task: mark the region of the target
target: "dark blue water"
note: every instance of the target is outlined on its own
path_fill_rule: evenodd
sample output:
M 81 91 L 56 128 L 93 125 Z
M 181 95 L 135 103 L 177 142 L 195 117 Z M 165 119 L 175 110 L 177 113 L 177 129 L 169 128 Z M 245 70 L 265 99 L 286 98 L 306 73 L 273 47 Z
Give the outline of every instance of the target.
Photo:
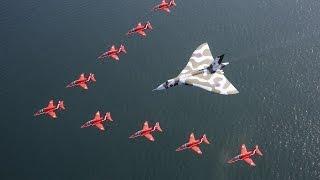
M 320 30 L 320 2 L 315 0 L 281 0 L 180 1 L 176 0 L 177 5 L 169 16 L 164 13 L 152 13 L 151 9 L 158 1 L 55 0 L 39 0 L 19 1 L 1 1 L 0 12 L 1 61 L 0 70 L 1 120 L 0 133 L 1 141 L 0 145 L 1 159 L 0 179 L 90 179 L 135 180 L 150 179 L 154 180 L 173 179 L 177 180 L 196 179 L 237 179 L 241 180 L 276 179 L 320 179 L 320 155 L 319 151 L 320 139 L 319 106 Z M 213 55 L 226 54 L 225 59 L 231 63 L 224 70 L 227 77 L 241 93 L 234 96 L 223 96 L 209 93 L 198 88 L 188 87 L 176 87 L 163 92 L 150 91 L 164 81 L 175 76 L 183 69 L 194 49 L 204 42 L 208 42 Z M 238 154 L 242 143 L 249 148 L 259 144 L 265 156 L 253 158 L 258 167 L 252 168 L 241 162 L 231 165 L 225 163 L 228 159 Z M 194 132 L 197 137 L 205 133 L 213 144 L 200 146 L 204 154 L 200 157 L 189 151 L 178 153 L 173 151 L 187 140 L 190 132 Z M 142 138 L 129 141 L 128 136 L 140 128 L 146 119 L 152 124 L 159 121 L 164 132 L 154 134 L 156 141 L 151 143 Z M 67 110 L 58 113 L 58 119 L 54 120 L 47 117 L 33 117 L 33 113 L 47 104 L 50 99 L 64 99 Z M 111 111 L 114 121 L 106 126 L 106 132 L 101 132 L 94 128 L 79 129 L 84 122 L 91 119 L 98 109 L 102 112 Z M 121 43 L 126 45 L 128 54 L 121 56 L 119 62 L 107 60 L 102 62 L 96 59 L 98 55 L 113 44 Z M 82 73 L 96 73 L 97 83 L 91 84 L 88 91 L 65 88 L 66 84 L 75 79 Z M 154 28 L 144 39 L 136 36 L 128 38 L 124 34 L 138 22 L 151 21 Z

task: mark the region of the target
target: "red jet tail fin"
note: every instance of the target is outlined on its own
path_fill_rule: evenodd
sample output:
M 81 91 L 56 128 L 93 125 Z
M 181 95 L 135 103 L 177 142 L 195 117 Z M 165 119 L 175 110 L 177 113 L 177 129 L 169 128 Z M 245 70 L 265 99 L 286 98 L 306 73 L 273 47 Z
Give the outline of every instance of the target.
M 258 155 L 262 156 L 263 155 L 258 146 L 257 144 L 255 147 L 255 151 Z
M 127 52 L 124 45 L 121 44 L 119 50 L 119 52 L 122 52 L 127 53 Z
M 105 115 L 104 119 L 106 120 L 113 121 L 112 116 L 111 118 L 111 113 L 109 112 L 108 111 Z
M 60 109 L 64 109 L 63 110 L 65 109 L 64 105 L 64 101 L 59 101 L 57 106 L 59 110 Z
M 207 138 L 205 133 L 202 137 L 203 142 L 207 143 L 205 144 L 210 144 L 210 143 Z
M 163 131 L 160 126 L 159 122 L 157 122 L 154 127 L 154 130 L 159 130 L 157 131 L 162 132 Z
M 96 82 L 95 75 L 96 74 L 90 73 L 89 78 L 89 82 L 91 80 L 95 82 Z
M 176 6 L 176 4 L 174 0 L 171 0 L 169 4 L 171 6 Z
M 148 21 L 147 20 L 146 28 L 151 29 L 152 31 L 153 28 L 150 22 Z

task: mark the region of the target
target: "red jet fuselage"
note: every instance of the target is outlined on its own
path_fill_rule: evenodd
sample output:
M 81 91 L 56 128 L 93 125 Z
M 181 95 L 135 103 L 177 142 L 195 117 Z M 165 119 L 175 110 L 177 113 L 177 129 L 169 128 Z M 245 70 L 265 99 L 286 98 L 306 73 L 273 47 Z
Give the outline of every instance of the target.
M 107 51 L 98 57 L 98 59 L 101 59 L 106 57 L 110 57 L 114 59 L 115 60 L 119 60 L 119 56 L 118 56 L 121 52 L 126 53 L 127 53 L 124 46 L 122 45 L 120 45 L 120 47 L 118 49 L 114 47 L 116 46 L 114 45 L 110 48 L 111 49 Z
M 93 126 L 95 126 L 99 129 L 103 131 L 105 130 L 104 125 L 103 127 L 103 122 L 108 121 L 113 121 L 112 116 L 111 118 L 111 113 L 109 112 L 106 113 L 104 117 L 102 117 L 100 116 L 100 112 L 98 112 L 100 111 L 96 112 L 94 119 L 93 119 L 89 121 L 88 121 L 81 126 L 81 128 L 85 128 Z
M 256 166 L 256 165 L 251 158 L 253 156 L 257 154 L 260 156 L 262 156 L 262 154 L 258 146 L 256 145 L 255 149 L 251 150 L 252 151 L 247 151 L 246 146 L 243 144 L 241 147 L 241 153 L 238 155 L 229 160 L 228 163 L 234 163 L 241 160 L 245 161 L 245 162 L 251 166 Z
M 142 136 L 146 137 L 148 140 L 153 141 L 155 140 L 151 133 L 155 131 L 163 132 L 162 131 L 162 130 L 158 121 L 153 127 L 149 127 L 147 120 L 146 122 L 145 120 L 142 130 L 138 131 L 129 137 L 130 138 L 134 138 Z
M 48 105 L 47 107 L 41 109 L 35 113 L 34 112 L 34 116 L 38 116 L 43 114 L 47 114 L 51 116 L 53 118 L 57 118 L 55 111 L 59 109 L 65 109 L 64 104 L 64 102 L 63 101 L 59 101 L 57 105 L 54 105 L 53 100 L 51 100 Z
M 174 0 L 171 0 L 169 3 L 165 1 L 162 1 L 161 4 L 156 5 L 153 9 L 154 11 L 161 10 L 166 11 L 168 13 L 170 12 L 170 8 L 177 5 L 175 4 Z
M 88 77 L 85 77 L 84 73 L 82 73 L 79 78 L 79 79 L 76 80 L 72 82 L 67 85 L 67 88 L 78 86 L 82 87 L 84 89 L 88 89 L 87 84 L 88 83 L 91 81 L 96 82 L 95 75 L 92 73 L 89 74 Z
M 176 151 L 181 151 L 187 149 L 189 149 L 195 146 L 199 146 L 203 141 L 202 139 L 198 140 L 194 141 L 196 142 L 189 142 L 184 144 L 179 147 Z
M 135 34 L 133 33 L 138 33 L 140 35 L 145 37 L 146 35 L 146 33 L 144 31 L 148 29 L 151 29 L 149 30 L 153 29 L 150 22 L 147 22 L 147 23 L 143 25 L 141 23 L 137 23 L 139 24 L 134 28 L 130 30 L 127 34 L 128 35 Z
M 153 128 L 149 128 L 147 129 L 138 131 L 131 136 L 129 137 L 132 138 L 133 138 L 146 135 L 147 134 L 149 134 L 155 131 L 155 129 Z

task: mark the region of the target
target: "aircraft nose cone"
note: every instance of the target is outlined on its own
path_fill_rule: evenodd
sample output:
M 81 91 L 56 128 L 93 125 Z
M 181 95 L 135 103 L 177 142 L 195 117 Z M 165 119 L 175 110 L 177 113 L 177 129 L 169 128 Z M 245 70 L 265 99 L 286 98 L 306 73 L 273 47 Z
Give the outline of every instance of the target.
M 153 91 L 155 91 L 164 90 L 165 88 L 163 84 L 162 84 L 157 87 L 158 88 L 153 89 Z

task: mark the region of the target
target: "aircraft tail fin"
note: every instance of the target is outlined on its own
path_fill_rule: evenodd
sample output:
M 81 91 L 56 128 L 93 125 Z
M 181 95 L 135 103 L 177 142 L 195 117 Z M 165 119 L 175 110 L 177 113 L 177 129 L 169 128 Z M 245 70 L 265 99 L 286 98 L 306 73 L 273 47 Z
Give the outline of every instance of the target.
M 96 74 L 90 73 L 89 78 L 89 80 L 91 80 L 95 82 L 96 82 L 95 75 Z
M 224 54 L 221 55 L 216 57 L 218 60 L 218 62 L 220 65 L 224 57 Z
M 262 156 L 263 155 L 258 146 L 257 144 L 255 147 L 255 151 L 258 155 Z
M 154 127 L 154 130 L 159 130 L 157 131 L 162 132 L 162 130 L 160 126 L 159 122 L 157 122 Z
M 209 140 L 207 138 L 205 133 L 202 137 L 203 142 L 207 143 L 205 144 L 210 144 Z
M 113 121 L 112 116 L 111 118 L 111 113 L 109 112 L 108 111 L 105 115 L 104 119 L 106 120 Z
M 150 21 L 147 21 L 146 28 L 150 29 L 154 29 L 153 28 L 151 24 Z
M 64 110 L 65 109 L 64 102 L 65 101 L 59 101 L 57 107 L 59 109 L 63 109 Z
M 124 45 L 121 44 L 119 50 L 119 52 L 122 52 L 127 53 L 127 52 Z
M 171 6 L 176 6 L 175 0 L 171 0 L 169 4 Z

